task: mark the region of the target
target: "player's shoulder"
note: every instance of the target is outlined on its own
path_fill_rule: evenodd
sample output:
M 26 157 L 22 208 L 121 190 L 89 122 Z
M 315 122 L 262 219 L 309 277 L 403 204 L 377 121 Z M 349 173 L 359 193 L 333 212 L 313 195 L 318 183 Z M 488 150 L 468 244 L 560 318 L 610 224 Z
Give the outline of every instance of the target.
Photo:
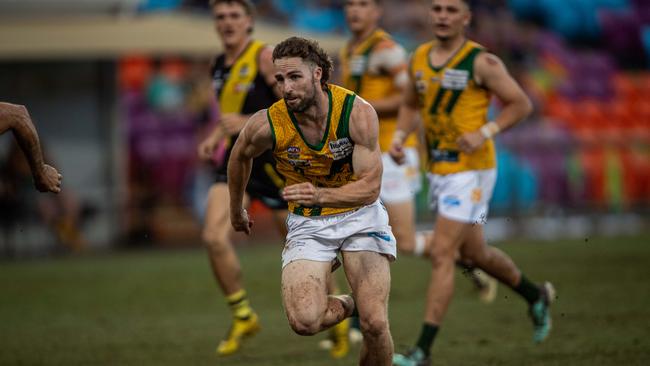
M 378 124 L 377 119 L 378 119 L 376 111 L 370 103 L 360 96 L 356 95 L 353 104 L 352 110 L 350 116 L 350 124 L 358 126 L 361 130 L 365 130 L 369 128 L 374 124 Z
M 417 46 L 413 52 L 413 56 L 427 55 L 437 42 L 434 40 L 432 41 L 424 42 Z

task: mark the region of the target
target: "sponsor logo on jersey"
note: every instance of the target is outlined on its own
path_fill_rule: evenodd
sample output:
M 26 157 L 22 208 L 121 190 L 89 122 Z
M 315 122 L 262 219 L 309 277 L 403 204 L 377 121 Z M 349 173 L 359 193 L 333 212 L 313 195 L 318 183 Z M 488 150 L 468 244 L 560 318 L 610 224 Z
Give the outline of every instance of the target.
M 247 76 L 249 72 L 249 68 L 248 64 L 243 64 L 241 68 L 239 74 L 240 77 L 245 77 Z
M 299 159 L 300 155 L 300 148 L 295 146 L 289 146 L 287 149 L 287 155 L 289 159 Z
M 295 168 L 304 168 L 312 166 L 310 160 L 302 159 L 289 159 L 288 161 L 291 166 Z
M 353 146 L 350 140 L 346 137 L 344 138 L 329 142 L 329 148 L 333 155 L 333 160 L 339 160 L 344 158 L 350 155 L 353 150 Z
M 445 89 L 454 90 L 461 90 L 465 89 L 468 83 L 469 79 L 469 71 L 465 70 L 449 69 L 445 69 L 442 81 L 442 85 Z
M 368 59 L 366 56 L 362 55 L 358 55 L 352 57 L 349 62 L 350 72 L 351 76 L 362 76 L 365 72 Z
M 420 94 L 425 94 L 428 86 L 426 81 L 422 79 L 423 77 L 423 72 L 420 70 L 415 72 L 415 85 L 416 91 Z

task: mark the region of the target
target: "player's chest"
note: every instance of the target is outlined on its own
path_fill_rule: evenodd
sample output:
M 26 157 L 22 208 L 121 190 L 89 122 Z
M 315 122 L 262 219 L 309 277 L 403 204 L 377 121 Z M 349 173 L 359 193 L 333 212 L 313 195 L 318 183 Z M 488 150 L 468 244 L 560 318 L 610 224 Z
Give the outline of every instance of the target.
M 438 71 L 423 67 L 414 70 L 414 80 L 416 89 L 419 95 L 423 97 L 430 96 L 436 93 L 440 90 L 461 91 L 468 88 L 470 81 L 470 73 L 468 70 L 450 67 L 451 68 L 445 68 Z
M 212 85 L 217 95 L 221 95 L 221 94 L 226 86 L 230 82 L 232 86 L 232 92 L 240 93 L 245 92 L 251 93 L 255 88 L 255 78 L 250 75 L 250 68 L 242 67 L 236 74 L 227 69 L 218 69 L 214 71 L 212 79 Z

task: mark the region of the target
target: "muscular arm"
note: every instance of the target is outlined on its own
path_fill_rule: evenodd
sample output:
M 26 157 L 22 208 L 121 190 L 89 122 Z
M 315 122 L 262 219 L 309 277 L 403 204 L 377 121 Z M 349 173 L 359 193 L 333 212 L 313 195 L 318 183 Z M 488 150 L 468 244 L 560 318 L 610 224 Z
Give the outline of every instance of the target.
M 503 107 L 501 111 L 494 121 L 499 126 L 499 130 L 504 130 L 512 126 L 529 115 L 532 110 L 532 105 L 529 99 L 521 88 L 508 72 L 504 64 L 497 56 L 487 53 L 482 53 L 476 58 L 474 67 L 475 71 L 475 78 L 478 83 L 490 91 L 503 103 Z
M 246 123 L 235 143 L 232 149 L 227 168 L 231 215 L 239 213 L 243 210 L 243 200 L 246 186 L 248 182 L 252 168 L 253 158 L 272 148 L 273 140 L 272 135 L 266 114 L 266 110 L 261 110 L 254 114 Z
M 44 168 L 44 162 L 38 135 L 29 115 L 27 109 L 23 106 L 0 102 L 0 133 L 4 133 L 8 130 L 12 130 L 15 137 L 27 158 L 34 177 L 37 178 L 42 172 Z
M 466 132 L 458 138 L 457 143 L 461 151 L 471 154 L 484 144 L 486 140 L 492 138 L 495 134 L 512 126 L 528 115 L 532 110 L 531 102 L 517 83 L 510 75 L 501 61 L 494 55 L 487 53 L 481 53 L 475 60 L 474 66 L 475 74 L 475 81 L 497 96 L 497 97 L 503 104 L 503 108 L 495 120 L 483 125 L 479 130 Z
M 376 112 L 367 102 L 360 98 L 356 98 L 350 120 L 350 136 L 355 143 L 352 158 L 352 162 L 357 181 L 349 183 L 338 188 L 317 188 L 317 205 L 324 207 L 353 207 L 370 204 L 377 200 L 380 189 L 382 170 L 381 154 L 378 142 L 378 120 Z

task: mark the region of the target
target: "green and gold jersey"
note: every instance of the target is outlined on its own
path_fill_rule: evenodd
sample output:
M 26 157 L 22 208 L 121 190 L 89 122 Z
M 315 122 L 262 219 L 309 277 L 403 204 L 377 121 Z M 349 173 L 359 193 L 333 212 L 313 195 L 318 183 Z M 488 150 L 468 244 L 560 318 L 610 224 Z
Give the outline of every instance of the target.
M 436 174 L 448 174 L 471 170 L 480 170 L 493 168 L 497 165 L 493 140 L 487 140 L 484 145 L 470 155 L 460 151 L 456 142 L 463 133 L 477 130 L 486 123 L 490 97 L 490 93 L 474 81 L 474 60 L 484 49 L 481 45 L 468 40 L 444 66 L 434 67 L 430 61 L 430 55 L 436 41 L 423 44 L 413 54 L 410 67 L 410 72 L 418 94 L 420 110 L 425 129 L 430 171 Z
M 334 85 L 329 85 L 327 91 L 329 102 L 329 108 L 326 130 L 319 144 L 313 145 L 305 140 L 294 114 L 288 110 L 284 99 L 277 102 L 268 109 L 267 114 L 274 140 L 273 153 L 276 163 L 276 167 L 286 180 L 286 186 L 308 181 L 317 187 L 337 188 L 356 180 L 353 170 L 352 157 L 354 142 L 350 137 L 349 130 L 349 122 L 356 95 L 347 89 Z M 338 214 L 359 208 L 304 207 L 293 202 L 288 202 L 290 212 L 304 216 L 316 216 Z
M 390 35 L 381 29 L 377 29 L 366 39 L 354 47 L 348 46 L 343 48 L 339 54 L 342 85 L 364 98 L 364 100 L 371 102 L 399 94 L 400 90 L 395 86 L 394 73 L 406 71 L 406 59 L 404 50 L 394 41 Z M 379 116 L 379 143 L 382 152 L 387 152 L 390 148 L 397 121 L 397 115 Z M 417 145 L 417 135 L 411 134 L 403 145 L 410 148 Z M 392 56 L 387 60 L 385 56 L 382 61 L 378 61 L 375 55 L 382 54 Z M 374 67 L 370 67 L 374 60 Z

